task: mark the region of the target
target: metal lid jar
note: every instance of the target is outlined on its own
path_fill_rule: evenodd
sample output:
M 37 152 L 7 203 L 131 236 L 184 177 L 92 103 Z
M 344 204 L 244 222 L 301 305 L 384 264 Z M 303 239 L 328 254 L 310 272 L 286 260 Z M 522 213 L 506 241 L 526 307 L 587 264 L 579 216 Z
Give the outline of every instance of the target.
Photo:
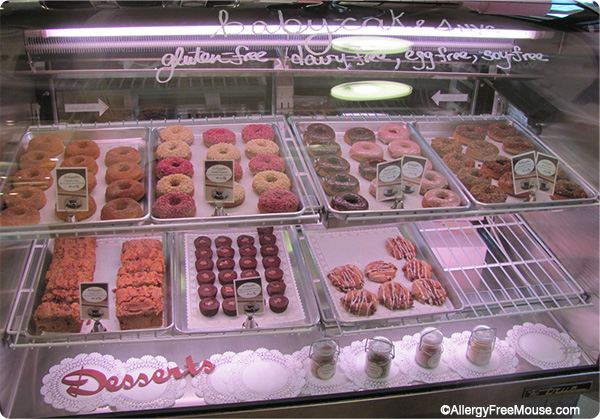
M 365 346 L 366 355 L 365 372 L 370 378 L 384 378 L 389 375 L 391 368 L 392 360 L 395 356 L 394 345 L 388 338 L 379 336 L 367 340 Z

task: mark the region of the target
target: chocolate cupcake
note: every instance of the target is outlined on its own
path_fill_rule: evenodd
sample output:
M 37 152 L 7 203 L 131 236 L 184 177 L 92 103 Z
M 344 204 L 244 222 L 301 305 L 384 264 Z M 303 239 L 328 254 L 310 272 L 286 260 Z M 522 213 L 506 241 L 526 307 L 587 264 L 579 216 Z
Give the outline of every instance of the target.
M 209 237 L 205 236 L 198 236 L 194 241 L 194 245 L 196 249 L 205 248 L 207 247 L 210 248 L 212 244 L 212 240 Z
M 209 298 L 215 298 L 217 294 L 218 290 L 216 286 L 212 284 L 204 284 L 199 286 L 197 291 L 200 298 L 200 299 Z
M 285 294 L 286 286 L 284 282 L 282 281 L 274 281 L 267 284 L 267 292 L 269 296 L 278 295 L 283 295 Z
M 239 252 L 240 256 L 252 256 L 252 257 L 256 256 L 257 252 L 257 250 L 255 246 L 251 245 L 243 245 L 239 248 Z
M 212 259 L 213 255 L 213 253 L 212 249 L 208 247 L 203 247 L 205 248 L 199 248 L 195 250 L 195 255 L 196 259 Z
M 271 245 L 265 245 L 261 246 L 260 252 L 263 257 L 270 256 L 275 256 L 278 254 L 279 250 L 278 246 L 273 244 L 269 244 Z
M 207 270 L 212 270 L 214 266 L 212 259 L 197 259 L 195 263 L 195 267 L 198 272 L 200 271 Z
M 269 226 L 265 227 L 257 227 L 257 232 L 259 235 L 272 234 L 273 234 L 274 228 L 275 227 Z
M 223 301 L 222 305 L 224 314 L 228 316 L 235 316 L 237 315 L 235 298 L 228 298 Z
M 238 278 L 237 272 L 233 270 L 223 270 L 219 273 L 218 277 L 219 281 L 222 285 L 231 284 L 232 284 L 234 280 Z
M 218 270 L 220 271 L 225 270 L 230 270 L 234 268 L 235 266 L 235 262 L 233 258 L 219 258 L 217 261 L 216 265 Z
M 265 277 L 268 283 L 269 282 L 278 281 L 282 280 L 283 276 L 283 271 L 279 268 L 269 268 L 265 270 Z
M 260 277 L 260 276 L 259 272 L 254 269 L 249 269 L 247 270 L 243 270 L 240 275 L 240 278 L 249 278 Z
M 237 239 L 237 244 L 240 248 L 243 246 L 249 245 L 253 245 L 255 241 L 254 237 L 247 235 L 239 235 Z
M 215 277 L 216 279 L 214 272 L 211 270 L 202 270 L 197 273 L 196 279 L 199 285 L 208 284 L 213 284 L 215 281 Z
M 275 244 L 277 240 L 275 235 L 271 234 L 264 234 L 259 236 L 259 242 L 261 245 L 270 245 Z
M 275 313 L 280 313 L 284 312 L 287 308 L 289 304 L 289 299 L 286 297 L 282 295 L 274 295 L 269 298 L 269 306 L 271 310 Z
M 232 284 L 227 284 L 222 286 L 220 291 L 221 295 L 224 299 L 231 298 L 235 296 L 235 292 L 234 287 Z
M 276 268 L 280 267 L 281 261 L 281 259 L 277 256 L 267 256 L 262 259 L 262 264 L 265 269 L 274 267 Z
M 241 269 L 244 270 L 255 269 L 257 266 L 257 262 L 256 258 L 249 256 L 245 256 L 240 258 L 239 262 L 238 262 Z
M 218 300 L 214 298 L 205 298 L 200 301 L 199 306 L 200 312 L 205 316 L 210 317 L 215 316 L 218 312 L 220 304 Z
M 224 236 L 218 236 L 215 240 L 215 247 L 219 248 L 220 247 L 231 247 L 232 243 L 232 239 L 230 237 Z
M 230 247 L 223 246 L 218 248 L 217 249 L 217 256 L 220 258 L 233 258 L 235 255 L 235 251 L 234 249 Z

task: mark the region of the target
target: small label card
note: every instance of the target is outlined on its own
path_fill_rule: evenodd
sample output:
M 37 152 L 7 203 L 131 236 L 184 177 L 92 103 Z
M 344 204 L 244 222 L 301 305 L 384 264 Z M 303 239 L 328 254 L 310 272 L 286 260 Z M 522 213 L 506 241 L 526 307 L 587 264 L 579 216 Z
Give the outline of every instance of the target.
M 402 183 L 402 159 L 377 164 L 376 189 L 376 200 L 378 201 L 395 200 L 401 191 Z
M 265 308 L 262 286 L 262 279 L 259 277 L 253 277 L 251 278 L 235 279 L 234 282 L 235 295 L 237 315 L 245 315 L 251 313 L 255 314 L 264 312 Z
M 109 292 L 109 288 L 108 283 L 100 283 L 91 282 L 87 283 L 80 283 L 80 315 L 83 320 L 90 318 L 97 320 L 108 318 L 108 312 L 109 304 L 108 300 Z
M 535 152 L 532 151 L 512 157 L 513 182 L 514 186 L 515 195 L 531 191 L 538 183 L 537 177 Z
M 428 160 L 426 157 L 407 155 L 402 157 L 402 183 L 404 192 L 408 194 L 420 191 L 421 183 L 425 172 L 425 168 Z
M 57 211 L 67 211 L 71 212 L 88 210 L 87 167 L 69 167 L 67 168 L 56 168 L 56 177 L 57 181 L 56 194 L 56 207 Z
M 558 172 L 559 158 L 542 153 L 538 153 L 536 167 L 537 172 L 539 189 L 551 195 L 553 195 Z
M 234 160 L 206 160 L 204 163 L 204 182 L 205 188 L 204 192 L 205 200 L 210 203 L 214 203 L 218 201 L 225 203 L 234 203 Z

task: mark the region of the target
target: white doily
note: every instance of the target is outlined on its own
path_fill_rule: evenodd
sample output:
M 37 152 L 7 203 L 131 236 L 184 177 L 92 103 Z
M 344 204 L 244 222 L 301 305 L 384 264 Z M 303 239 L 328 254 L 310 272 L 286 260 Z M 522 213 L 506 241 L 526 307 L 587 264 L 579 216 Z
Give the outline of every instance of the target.
M 348 379 L 355 383 L 356 386 L 361 389 L 373 389 L 406 386 L 409 382 L 408 377 L 401 372 L 397 362 L 393 359 L 389 375 L 385 378 L 375 379 L 369 377 L 364 370 L 366 359 L 365 345 L 366 340 L 354 341 L 350 346 L 345 347 L 341 350 L 339 363 Z
M 62 383 L 63 377 L 72 372 L 82 369 L 93 369 L 103 374 L 106 379 L 115 376 L 121 380 L 124 375 L 122 367 L 123 363 L 109 355 L 102 355 L 97 353 L 80 354 L 73 358 L 64 358 L 61 363 L 50 368 L 49 373 L 44 376 L 42 380 L 43 384 L 40 390 L 46 403 L 57 409 L 64 409 L 70 412 L 92 412 L 107 405 L 109 393 L 106 389 L 91 395 L 71 395 L 66 392 L 70 386 Z M 90 377 L 77 375 L 66 379 L 72 382 L 71 386 L 76 387 L 80 390 L 95 391 L 98 387 L 97 381 Z M 82 380 L 81 385 L 74 384 L 78 380 Z
M 507 332 L 507 342 L 516 350 L 517 354 L 531 364 L 543 369 L 550 369 L 571 367 L 579 364 L 582 351 L 574 340 L 567 334 L 541 324 L 535 324 L 527 322 L 522 325 L 517 325 Z
M 211 374 L 199 374 L 194 377 L 191 382 L 197 396 L 204 399 L 207 404 L 216 404 L 233 403 L 237 401 L 235 394 L 236 390 L 232 378 L 232 369 L 238 367 L 231 362 L 237 353 L 229 351 L 222 354 L 214 354 L 208 359 L 216 366 Z
M 310 346 L 306 346 L 299 351 L 293 353 L 291 356 L 299 361 L 303 365 L 305 372 L 306 382 L 301 391 L 302 394 L 315 395 L 338 393 L 354 391 L 358 389 L 356 385 L 346 377 L 338 361 L 334 376 L 327 380 L 320 379 L 313 376 L 311 372 L 311 361 L 309 357 L 310 350 Z
M 233 380 L 236 390 L 235 397 L 242 401 L 264 400 L 290 398 L 298 395 L 305 384 L 305 373 L 302 363 L 289 355 L 284 355 L 276 350 L 268 350 L 264 348 L 260 348 L 255 351 L 248 350 L 240 353 L 233 359 L 232 363 L 240 367 L 232 370 Z
M 496 338 L 495 346 L 489 363 L 484 366 L 478 366 L 474 364 L 466 357 L 467 347 L 471 331 L 465 331 L 461 333 L 459 332 L 453 334 L 446 345 L 446 350 L 450 356 L 448 358 L 449 366 L 464 378 L 475 378 L 507 374 L 515 372 L 518 364 L 518 359 L 514 350 L 506 341 Z
M 407 375 L 410 381 L 419 381 L 427 383 L 431 383 L 449 381 L 460 379 L 460 375 L 451 369 L 448 364 L 448 359 L 450 356 L 447 351 L 443 351 L 439 364 L 436 368 L 432 369 L 422 367 L 414 360 L 416 351 L 420 341 L 420 333 L 415 333 L 417 334 L 404 336 L 402 340 L 395 342 L 396 354 L 396 359 L 402 372 Z M 448 340 L 446 337 L 443 342 L 444 347 L 447 344 Z
M 177 364 L 173 362 L 168 362 L 163 356 L 150 356 L 146 355 L 141 358 L 131 358 L 126 361 L 124 367 L 126 374 L 130 375 L 134 381 L 140 379 L 136 385 L 129 389 L 123 388 L 117 392 L 108 395 L 108 404 L 117 410 L 122 411 L 132 411 L 148 409 L 168 408 L 174 405 L 175 401 L 183 396 L 186 385 L 186 379 L 175 379 L 172 375 L 164 383 L 157 383 L 151 379 L 156 370 L 163 370 L 168 375 L 168 368 L 178 368 Z

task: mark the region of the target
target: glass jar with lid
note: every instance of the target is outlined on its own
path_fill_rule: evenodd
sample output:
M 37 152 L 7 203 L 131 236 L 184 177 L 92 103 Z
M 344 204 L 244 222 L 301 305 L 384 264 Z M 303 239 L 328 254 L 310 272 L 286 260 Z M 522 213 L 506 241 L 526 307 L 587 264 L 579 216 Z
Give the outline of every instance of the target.
M 388 376 L 390 372 L 393 358 L 395 357 L 394 345 L 388 338 L 379 336 L 367 340 L 365 346 L 366 355 L 365 370 L 366 374 L 371 378 L 384 378 Z
M 444 336 L 439 330 L 433 327 L 428 327 L 421 332 L 419 342 L 415 354 L 415 362 L 422 367 L 433 369 L 439 365 L 443 351 L 442 341 Z
M 313 376 L 319 379 L 326 380 L 331 378 L 335 375 L 338 355 L 339 355 L 339 345 L 336 340 L 329 338 L 322 338 L 315 341 L 311 346 L 309 354 L 309 357 L 311 361 L 311 372 Z
M 466 357 L 474 364 L 478 366 L 484 366 L 489 363 L 495 346 L 496 336 L 496 329 L 494 329 L 484 325 L 478 325 L 472 331 L 468 343 Z

